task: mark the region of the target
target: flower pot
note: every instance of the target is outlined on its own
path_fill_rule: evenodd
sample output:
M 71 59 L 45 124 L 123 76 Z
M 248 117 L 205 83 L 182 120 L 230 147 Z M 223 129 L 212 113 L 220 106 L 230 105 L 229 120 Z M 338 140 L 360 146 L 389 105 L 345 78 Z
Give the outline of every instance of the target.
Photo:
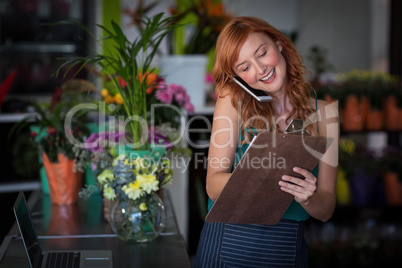
M 49 192 L 52 204 L 60 205 L 64 205 L 73 204 L 77 202 L 78 198 L 78 194 L 82 186 L 82 182 L 83 172 L 74 172 L 74 159 L 69 159 L 63 154 L 59 153 L 57 157 L 58 157 L 58 163 L 51 163 L 46 153 L 42 155 L 43 163 L 46 172 L 49 188 Z
M 191 101 L 195 108 L 195 110 L 205 107 L 206 101 L 206 84 L 205 80 L 207 68 L 208 59 L 207 55 L 199 54 L 201 55 L 179 55 L 165 56 L 160 59 L 160 65 L 161 75 L 164 77 L 167 84 L 177 84 L 182 86 L 186 89 Z
M 49 195 L 49 188 L 48 181 L 45 168 L 44 165 L 40 168 L 39 172 L 41 183 L 42 189 L 42 193 L 45 195 Z M 48 136 L 47 129 L 49 128 L 42 128 L 38 125 L 34 125 L 30 126 L 30 132 L 36 132 L 37 136 L 35 137 L 35 141 L 38 143 L 44 138 Z M 88 166 L 85 170 L 85 183 L 88 185 L 94 185 L 95 176 L 94 175 L 91 171 L 89 167 Z M 99 128 L 97 124 L 93 123 L 86 123 L 86 126 L 90 132 L 90 133 L 94 133 L 98 131 Z M 38 156 L 39 160 L 39 164 L 43 163 L 42 156 L 40 155 Z
M 157 238 L 163 230 L 166 220 L 166 211 L 163 202 L 157 194 L 153 193 L 144 197 L 134 200 L 115 202 L 110 213 L 110 222 L 112 230 L 118 235 L 118 237 L 127 242 L 140 243 L 151 241 Z
M 346 131 L 359 131 L 363 130 L 364 122 L 361 111 L 361 106 L 357 96 L 355 95 L 351 95 L 346 98 L 345 102 L 344 107 L 342 110 L 342 116 L 341 120 L 343 129 Z
M 383 182 L 385 194 L 387 204 L 391 206 L 397 206 L 402 205 L 402 184 L 399 180 L 398 174 L 394 172 L 388 172 L 382 175 Z
M 364 96 L 361 96 L 360 99 L 359 108 L 360 106 L 360 112 L 362 120 L 363 126 L 364 128 L 364 124 L 367 122 L 371 105 L 369 100 L 368 97 Z
M 383 127 L 383 113 L 381 110 L 377 109 L 370 109 L 367 116 L 366 123 L 366 129 L 370 131 L 374 131 L 381 130 Z
M 398 130 L 402 130 L 402 108 L 399 108 L 398 113 Z
M 384 108 L 384 112 L 385 128 L 390 131 L 395 131 L 400 129 L 399 126 L 399 110 L 397 100 L 395 96 L 390 96 L 386 98 L 386 99 L 383 106 Z

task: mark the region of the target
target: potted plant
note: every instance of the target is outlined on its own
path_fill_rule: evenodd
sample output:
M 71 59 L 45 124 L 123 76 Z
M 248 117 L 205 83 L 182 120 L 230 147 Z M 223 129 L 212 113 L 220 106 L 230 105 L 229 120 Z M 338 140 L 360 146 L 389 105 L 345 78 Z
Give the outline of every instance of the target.
M 350 139 L 344 139 L 340 139 L 339 146 L 339 169 L 338 178 L 341 177 L 341 183 L 343 183 L 343 188 L 345 190 L 344 194 L 340 188 L 336 196 L 350 193 L 350 201 L 355 205 L 364 206 L 374 202 L 376 187 L 378 181 L 379 161 L 372 151 Z M 343 197 L 343 200 L 348 200 L 348 197 Z
M 32 106 L 36 112 L 17 123 L 11 133 L 27 125 L 31 126 L 31 136 L 32 140 L 37 146 L 41 162 L 43 162 L 44 171 L 46 176 L 42 182 L 43 189 L 50 194 L 52 204 L 65 205 L 75 203 L 78 198 L 78 193 L 82 185 L 82 177 L 86 163 L 84 150 L 75 144 L 75 142 L 83 142 L 85 136 L 89 134 L 85 118 L 86 111 L 84 110 L 71 119 L 71 124 L 65 124 L 65 119 L 70 109 L 76 104 L 80 94 L 59 88 L 55 92 L 50 103 L 41 103 L 31 102 Z M 67 136 L 74 137 L 75 141 L 68 138 Z M 85 91 L 89 90 L 86 86 Z
M 359 131 L 363 130 L 369 108 L 369 102 L 368 98 L 364 94 L 365 87 L 362 82 L 362 76 L 360 70 L 352 70 L 351 72 L 338 74 L 338 80 L 341 86 L 341 93 L 342 99 L 340 99 L 341 107 L 341 118 L 342 128 L 346 131 Z
M 363 74 L 365 78 L 366 76 L 365 85 L 366 91 L 365 91 L 370 103 L 370 108 L 367 120 L 366 121 L 366 126 L 367 130 L 380 130 L 384 128 L 384 126 L 390 126 L 391 120 L 396 119 L 394 115 L 393 118 L 385 117 L 386 114 L 391 116 L 393 107 L 396 108 L 396 104 L 392 97 L 391 91 L 396 83 L 396 78 L 386 73 L 382 72 L 365 71 Z M 395 125 L 392 122 L 391 125 Z
M 128 127 L 126 138 L 127 141 L 123 150 L 131 149 L 135 151 L 149 150 L 149 146 L 147 138 L 147 128 L 142 125 L 145 121 L 147 117 L 147 100 L 146 91 L 148 87 L 148 78 L 153 69 L 151 64 L 160 44 L 164 38 L 173 27 L 172 23 L 175 18 L 171 17 L 163 18 L 163 12 L 151 18 L 144 19 L 144 27 L 137 38 L 132 41 L 126 36 L 120 26 L 113 21 L 111 22 L 113 29 L 109 29 L 101 25 L 97 25 L 108 35 L 98 40 L 83 24 L 71 22 L 83 28 L 102 46 L 102 40 L 111 40 L 117 51 L 111 53 L 106 47 L 102 50 L 106 52 L 96 52 L 88 56 L 69 59 L 59 68 L 59 70 L 67 66 L 66 74 L 75 66 L 80 66 L 80 69 L 89 65 L 100 67 L 100 73 L 109 78 L 111 82 L 124 102 L 122 104 Z
M 396 131 L 402 129 L 402 125 L 398 122 L 402 121 L 402 112 L 400 115 L 400 108 L 402 105 L 402 88 L 399 79 L 395 79 L 388 88 L 383 105 L 384 112 L 385 126 L 386 130 L 392 131 Z
M 386 201 L 388 205 L 394 206 L 398 206 L 402 205 L 402 153 L 400 149 L 395 147 L 388 147 L 384 149 L 383 154 L 381 158 L 381 165 L 382 177 L 385 194 Z

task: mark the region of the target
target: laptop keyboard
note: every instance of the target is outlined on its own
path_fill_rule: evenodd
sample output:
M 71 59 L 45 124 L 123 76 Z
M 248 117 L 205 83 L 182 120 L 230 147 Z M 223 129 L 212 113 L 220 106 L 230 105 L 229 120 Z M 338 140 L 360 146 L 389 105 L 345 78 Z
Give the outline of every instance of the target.
M 80 252 L 49 252 L 48 255 L 45 267 L 48 268 L 79 268 L 80 264 Z

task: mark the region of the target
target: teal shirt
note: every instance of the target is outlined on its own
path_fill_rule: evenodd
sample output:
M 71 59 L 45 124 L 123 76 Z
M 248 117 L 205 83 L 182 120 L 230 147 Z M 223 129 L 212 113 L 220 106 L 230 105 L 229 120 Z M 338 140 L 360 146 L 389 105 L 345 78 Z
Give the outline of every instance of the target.
M 298 221 L 303 221 L 307 220 L 310 216 L 300 204 L 294 200 L 292 202 L 286 211 L 282 218 L 283 219 Z M 240 151 L 240 145 L 238 148 L 236 153 L 235 162 L 234 166 L 236 166 L 240 160 L 242 155 L 242 152 L 245 152 L 248 147 L 249 144 L 243 144 L 243 145 Z M 211 199 L 208 199 L 208 211 L 211 209 L 214 203 Z M 318 165 L 317 165 L 312 172 L 316 177 L 318 173 Z M 242 134 L 240 138 L 241 139 L 243 139 Z

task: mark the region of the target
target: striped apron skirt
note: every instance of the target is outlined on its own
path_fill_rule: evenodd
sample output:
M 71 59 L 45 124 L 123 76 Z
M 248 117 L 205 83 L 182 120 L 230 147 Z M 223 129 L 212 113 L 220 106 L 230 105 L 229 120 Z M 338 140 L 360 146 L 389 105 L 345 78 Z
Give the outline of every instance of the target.
M 304 235 L 303 222 L 287 220 L 281 220 L 277 225 L 234 224 L 205 222 L 202 230 L 195 260 L 195 268 L 241 267 L 308 267 L 308 250 Z

